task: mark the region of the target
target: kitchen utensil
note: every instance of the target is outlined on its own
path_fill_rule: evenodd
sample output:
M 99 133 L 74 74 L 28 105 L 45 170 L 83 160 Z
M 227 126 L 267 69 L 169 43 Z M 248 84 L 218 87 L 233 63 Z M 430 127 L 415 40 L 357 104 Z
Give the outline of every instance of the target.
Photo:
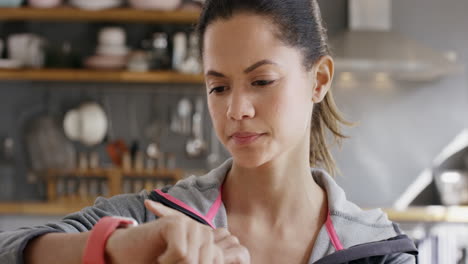
M 146 169 L 150 170 L 154 169 L 155 165 L 160 153 L 160 149 L 158 143 L 160 140 L 162 132 L 162 128 L 165 124 L 161 124 L 160 116 L 157 110 L 157 106 L 159 105 L 157 101 L 157 97 L 154 97 L 152 106 L 151 119 L 148 126 L 145 128 L 144 133 L 146 139 L 150 141 L 146 148 L 146 156 L 148 157 Z
M 172 68 L 176 70 L 180 70 L 180 68 L 186 58 L 187 54 L 187 37 L 185 33 L 183 32 L 179 32 L 174 35 L 173 40 L 173 53 L 172 64 Z
M 89 162 L 88 162 L 90 170 L 91 169 L 98 169 L 99 167 L 99 155 L 96 151 L 92 151 L 89 155 Z
M 89 166 L 89 161 L 87 156 L 85 152 L 80 152 L 78 156 L 78 169 L 84 171 L 88 170 Z
M 80 107 L 81 125 L 81 142 L 88 146 L 92 146 L 101 143 L 105 136 L 107 132 L 107 119 L 106 115 L 104 111 L 100 105 L 94 102 L 83 103 Z
M 38 171 L 49 168 L 62 169 L 71 169 L 75 168 L 76 153 L 72 144 L 67 140 L 54 119 L 52 117 L 45 115 L 47 116 L 41 116 L 33 120 L 30 125 L 26 129 L 26 140 L 27 148 L 31 159 L 33 170 Z
M 28 0 L 28 2 L 31 7 L 38 8 L 52 8 L 58 6 L 62 3 L 62 0 Z
M 196 101 L 196 110 L 192 118 L 192 126 L 193 138 L 189 139 L 186 144 L 186 152 L 188 156 L 192 158 L 199 157 L 205 151 L 206 147 L 206 143 L 203 137 L 203 100 L 199 97 Z
M 5 138 L 2 142 L 1 156 L 0 163 L 0 201 L 11 200 L 15 199 L 15 190 L 16 172 L 16 168 L 14 160 L 14 142 L 12 138 Z
M 151 39 L 142 41 L 143 48 L 148 52 L 150 60 L 150 68 L 159 70 L 166 69 L 170 68 L 171 61 L 169 53 L 168 44 L 168 35 L 164 32 L 157 32 L 153 33 Z
M 3 39 L 0 38 L 0 59 L 1 59 L 3 54 L 4 44 Z
M 64 117 L 63 126 L 65 134 L 70 140 L 75 141 L 79 141 L 81 136 L 81 123 L 80 125 L 81 119 L 80 114 L 78 109 L 72 109 L 68 111 L 67 112 Z
M 131 53 L 130 53 L 127 64 L 127 68 L 129 71 L 140 72 L 144 72 L 148 71 L 150 67 L 149 62 L 149 58 L 147 53 L 143 51 L 135 51 Z
M 468 204 L 468 172 L 461 170 L 445 170 L 440 172 L 435 175 L 435 181 L 441 200 L 443 204 L 448 206 L 453 205 L 464 205 Z
M 132 169 L 132 161 L 130 152 L 125 152 L 122 157 L 122 169 L 125 171 L 131 171 Z
M 177 110 L 180 118 L 180 129 L 181 133 L 185 135 L 190 134 L 190 121 L 192 113 L 192 104 L 188 98 L 184 97 L 179 101 Z
M 169 169 L 175 169 L 177 166 L 176 159 L 176 155 L 173 153 L 167 153 L 167 161 L 166 168 Z
M 111 159 L 112 163 L 118 167 L 122 167 L 124 154 L 129 152 L 128 148 L 123 140 L 115 140 L 107 145 L 106 148 L 108 154 Z
M 138 151 L 135 155 L 135 157 L 133 165 L 134 170 L 139 172 L 143 171 L 144 167 L 144 154 L 140 151 Z
M 186 59 L 180 66 L 180 71 L 187 74 L 197 74 L 201 73 L 202 69 L 202 67 L 200 55 L 198 45 L 198 37 L 195 32 L 194 32 L 190 34 L 189 41 L 189 46 L 188 55 Z
M 101 143 L 107 133 L 108 123 L 106 114 L 100 105 L 94 102 L 87 102 L 80 105 L 77 109 L 73 109 L 67 112 L 64 118 L 63 125 L 65 133 L 69 139 L 79 141 L 87 146 L 91 146 Z
M 129 0 L 130 5 L 134 8 L 139 9 L 160 10 L 165 11 L 169 11 L 177 9 L 180 5 L 182 1 L 183 0 L 162 0 L 164 1 L 158 0 Z
M 221 157 L 219 152 L 220 144 L 215 132 L 214 127 L 212 127 L 210 143 L 210 153 L 207 158 L 207 163 L 209 171 L 210 170 L 215 168 L 219 165 L 221 161 Z

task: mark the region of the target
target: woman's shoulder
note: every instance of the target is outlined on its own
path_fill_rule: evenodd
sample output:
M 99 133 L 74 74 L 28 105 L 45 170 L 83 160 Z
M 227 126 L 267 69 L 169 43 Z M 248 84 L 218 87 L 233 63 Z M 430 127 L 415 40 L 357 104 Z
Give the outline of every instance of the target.
M 360 244 L 384 240 L 400 235 L 402 233 L 397 224 L 390 221 L 386 213 L 379 209 L 364 210 L 354 203 L 348 200 L 344 191 L 326 171 L 319 169 L 312 169 L 312 174 L 316 182 L 325 190 L 327 194 L 329 213 L 330 217 L 338 236 L 345 247 L 349 247 Z

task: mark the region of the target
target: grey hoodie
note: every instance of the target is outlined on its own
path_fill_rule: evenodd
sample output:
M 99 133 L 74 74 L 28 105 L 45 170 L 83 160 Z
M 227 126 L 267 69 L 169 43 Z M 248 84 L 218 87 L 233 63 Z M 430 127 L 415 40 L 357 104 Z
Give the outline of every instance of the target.
M 142 191 L 137 194 L 128 194 L 118 195 L 107 199 L 102 197 L 96 199 L 94 206 L 87 207 L 78 212 L 67 215 L 60 222 L 47 224 L 43 226 L 27 227 L 12 231 L 0 232 L 0 263 L 4 264 L 23 263 L 23 252 L 26 245 L 31 239 L 47 233 L 56 232 L 76 233 L 89 231 L 103 216 L 118 216 L 133 217 L 139 224 L 154 220 L 158 218 L 145 208 L 143 203 L 145 199 L 155 200 L 182 212 L 200 222 L 209 225 L 214 228 L 223 227 L 228 227 L 226 211 L 221 199 L 221 189 L 224 179 L 232 164 L 232 159 L 228 159 L 222 165 L 203 176 L 192 176 L 180 181 L 175 185 L 150 192 Z M 309 260 L 309 264 L 342 263 L 415 263 L 416 249 L 412 241 L 402 234 L 397 225 L 392 223 L 380 209 L 365 211 L 347 200 L 344 192 L 324 170 L 312 169 L 312 174 L 315 180 L 327 193 L 328 199 L 329 214 L 326 222 L 319 233 Z

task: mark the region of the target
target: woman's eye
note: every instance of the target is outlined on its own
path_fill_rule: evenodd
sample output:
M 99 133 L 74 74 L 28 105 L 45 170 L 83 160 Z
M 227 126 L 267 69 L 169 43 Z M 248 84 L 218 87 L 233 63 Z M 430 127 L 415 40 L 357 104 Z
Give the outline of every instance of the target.
M 270 81 L 266 80 L 257 80 L 259 81 L 255 81 L 251 84 L 254 86 L 264 86 L 274 83 L 274 80 Z
M 224 90 L 225 92 L 226 87 L 224 86 L 221 86 L 213 88 L 209 91 L 209 94 L 213 93 L 213 92 L 217 94 L 222 93 Z

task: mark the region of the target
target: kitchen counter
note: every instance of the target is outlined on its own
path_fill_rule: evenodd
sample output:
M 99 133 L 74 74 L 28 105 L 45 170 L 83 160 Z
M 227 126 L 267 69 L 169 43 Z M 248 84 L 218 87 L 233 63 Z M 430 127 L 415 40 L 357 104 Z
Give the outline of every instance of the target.
M 463 223 L 468 223 L 468 206 L 454 206 L 450 207 L 440 206 L 425 206 L 423 207 L 411 207 L 405 210 L 398 210 L 390 208 L 383 209 L 392 221 L 401 222 L 440 222 Z M 85 207 L 94 204 L 90 201 L 88 202 L 7 202 L 0 202 L 0 215 L 40 215 L 47 216 L 54 215 L 58 216 L 67 214 L 78 211 Z

